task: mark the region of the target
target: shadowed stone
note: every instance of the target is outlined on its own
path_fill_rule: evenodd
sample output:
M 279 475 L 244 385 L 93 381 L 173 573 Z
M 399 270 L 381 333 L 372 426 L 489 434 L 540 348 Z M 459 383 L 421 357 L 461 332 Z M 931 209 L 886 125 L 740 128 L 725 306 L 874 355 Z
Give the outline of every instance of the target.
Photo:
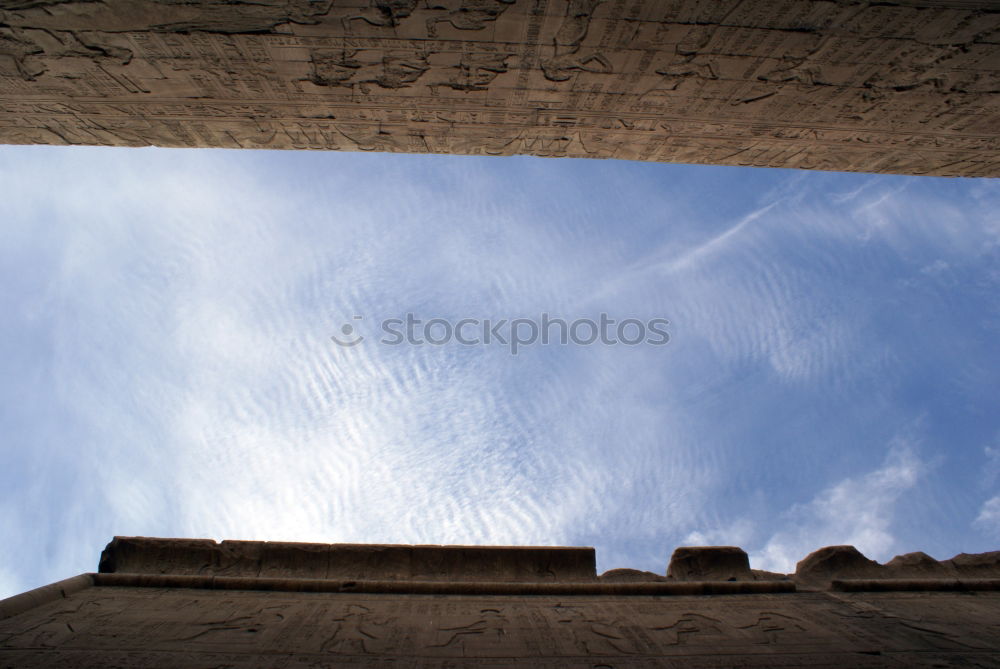
M 883 567 L 876 562 L 867 558 L 853 546 L 843 545 L 822 548 L 812 553 L 797 564 L 795 574 L 795 579 L 805 581 L 819 581 L 835 579 L 866 578 L 876 577 L 883 573 Z
M 631 582 L 661 582 L 668 579 L 652 572 L 626 568 L 618 568 L 607 571 L 600 575 L 599 579 L 604 582 L 626 583 Z
M 884 565 L 886 575 L 890 578 L 944 578 L 956 576 L 956 571 L 951 565 L 947 565 L 922 552 L 913 552 L 896 556 Z
M 751 569 L 754 579 L 760 581 L 785 581 L 790 580 L 790 576 L 786 574 L 756 569 Z
M 425 546 L 236 541 L 224 541 L 130 537 L 115 537 L 102 554 L 99 571 L 103 573 L 132 573 L 276 578 L 392 580 L 542 581 L 587 581 L 596 579 L 595 558 L 593 548 L 534 547 Z
M 218 546 L 215 541 L 208 539 L 167 539 L 140 537 L 115 537 L 102 552 L 98 570 L 102 573 L 146 573 L 199 574 L 211 569 L 218 563 L 219 553 Z
M 943 563 L 952 566 L 963 576 L 986 577 L 1000 577 L 1000 551 L 994 551 L 985 553 L 973 554 L 961 553 Z
M 751 571 L 747 554 L 740 547 L 722 546 L 720 547 L 679 547 L 673 551 L 667 571 L 667 578 L 686 581 L 705 580 L 727 581 L 748 580 L 755 580 Z

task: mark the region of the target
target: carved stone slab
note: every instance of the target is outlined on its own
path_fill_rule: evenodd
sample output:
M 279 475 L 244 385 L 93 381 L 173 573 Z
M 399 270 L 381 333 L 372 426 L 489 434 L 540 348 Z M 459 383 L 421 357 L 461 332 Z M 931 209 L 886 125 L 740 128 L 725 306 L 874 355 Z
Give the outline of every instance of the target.
M 140 537 L 115 537 L 102 553 L 99 571 L 105 573 L 196 575 L 207 574 L 232 577 L 331 579 L 485 581 L 582 581 L 595 579 L 595 557 L 593 548 L 543 547 L 436 546 L 298 543 L 292 542 L 234 541 L 217 542 L 204 539 L 163 539 Z
M 1000 593 L 809 593 L 682 597 L 481 597 L 220 591 L 216 590 L 92 587 L 0 622 L 0 667 L 70 666 L 75 667 L 331 667 L 335 666 L 450 667 L 540 666 L 545 667 L 847 667 L 994 666 L 1000 637 Z
M 957 176 L 1000 176 L 1000 4 L 990 0 L 617 0 L 0 0 L 0 143 L 350 150 L 495 155 L 521 154 Z
M 750 571 L 746 553 L 736 547 L 678 547 L 664 576 L 624 568 L 596 576 L 592 548 L 359 545 L 115 537 L 101 556 L 100 573 L 80 575 L 0 602 L 0 668 L 67 667 L 397 667 L 451 669 L 461 667 L 716 668 L 747 667 L 996 667 L 1000 634 L 1000 553 L 964 554 L 939 562 L 920 552 L 900 556 L 883 566 L 849 546 L 829 546 L 803 558 L 793 576 Z

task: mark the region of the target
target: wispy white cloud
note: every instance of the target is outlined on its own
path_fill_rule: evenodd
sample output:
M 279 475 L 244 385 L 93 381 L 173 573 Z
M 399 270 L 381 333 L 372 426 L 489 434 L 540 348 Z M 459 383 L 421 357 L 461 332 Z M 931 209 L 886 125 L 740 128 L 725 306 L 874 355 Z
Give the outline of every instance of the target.
M 979 513 L 974 522 L 975 526 L 994 537 L 1000 538 L 1000 494 L 985 501 L 982 506 Z
M 949 293 L 901 292 L 900 276 L 927 289 L 938 260 L 981 281 L 983 309 L 999 279 L 979 265 L 995 229 L 989 222 L 1000 193 L 980 185 L 958 221 L 935 227 L 935 219 L 959 216 L 954 207 L 897 180 L 843 181 L 847 176 L 751 172 L 766 187 L 750 188 L 726 170 L 698 172 L 700 181 L 672 166 L 429 157 L 389 156 L 231 152 L 25 149 L 0 152 L 0 177 L 15 195 L 0 202 L 10 246 L 2 276 L 10 288 L 0 294 L 14 325 L 0 331 L 21 365 L 1 390 L 25 415 L 5 414 L 2 427 L 21 428 L 10 481 L 0 500 L 19 521 L 6 533 L 34 554 L 54 552 L 42 568 L 2 554 L 19 589 L 94 568 L 99 546 L 114 533 L 363 542 L 596 544 L 601 565 L 661 569 L 678 543 L 736 543 L 752 548 L 765 566 L 786 568 L 819 545 L 849 541 L 879 557 L 895 543 L 899 499 L 929 473 L 911 448 L 897 445 L 881 467 L 830 486 L 826 470 L 865 450 L 872 436 L 909 423 L 939 378 L 925 344 L 913 341 L 912 312 L 947 307 Z M 512 358 L 503 347 L 336 347 L 327 337 L 357 313 L 370 337 L 379 319 L 409 312 L 425 317 L 597 316 L 668 317 L 673 341 L 667 347 L 533 347 Z M 983 409 L 990 377 L 964 374 L 961 402 Z M 969 321 L 940 321 L 953 342 L 969 342 Z M 972 366 L 959 347 L 933 355 L 951 368 Z M 832 182 L 851 196 L 833 204 L 824 195 Z M 914 369 L 928 376 L 916 391 L 909 387 Z
M 989 497 L 983 502 L 975 519 L 972 524 L 974 528 L 994 539 L 1000 539 L 1000 494 Z M 984 448 L 985 461 L 982 471 L 982 478 L 981 485 L 988 489 L 993 490 L 1000 479 L 1000 445 L 992 445 Z
M 686 546 L 737 546 L 741 547 L 752 545 L 754 538 L 755 530 L 753 522 L 749 518 L 743 517 L 732 521 L 722 527 L 715 527 L 692 531 L 683 538 L 682 544 Z
M 353 313 L 367 314 L 370 322 L 411 309 L 421 315 L 512 317 L 546 307 L 544 286 L 569 287 L 583 273 L 574 257 L 553 255 L 565 240 L 537 223 L 526 204 L 493 202 L 474 227 L 455 217 L 476 209 L 490 183 L 470 178 L 473 190 L 442 209 L 432 188 L 404 184 L 406 225 L 374 214 L 368 203 L 380 200 L 383 183 L 348 174 L 320 192 L 328 207 L 295 199 L 316 191 L 307 181 L 284 202 L 247 172 L 213 169 L 170 153 L 166 165 L 150 160 L 140 181 L 129 177 L 120 194 L 106 193 L 97 218 L 86 192 L 98 170 L 79 176 L 53 217 L 58 224 L 86 220 L 61 240 L 61 274 L 50 288 L 59 307 L 55 368 L 61 397 L 96 433 L 86 455 L 103 463 L 79 505 L 104 509 L 116 533 L 160 533 L 202 536 L 332 541 L 482 543 L 567 543 L 580 526 L 603 532 L 609 505 L 630 516 L 635 509 L 619 498 L 624 487 L 638 486 L 654 509 L 678 505 L 697 478 L 678 465 L 668 476 L 653 474 L 670 461 L 695 459 L 675 441 L 656 438 L 670 414 L 634 405 L 623 420 L 615 396 L 624 396 L 640 360 L 625 362 L 600 351 L 572 351 L 552 361 L 537 351 L 512 359 L 504 349 L 335 347 L 327 336 Z M 117 175 L 116 155 L 97 152 L 91 160 Z M 43 194 L 26 182 L 24 196 L 41 202 Z M 625 442 L 611 454 L 604 451 L 610 438 Z M 650 475 L 669 487 L 650 488 Z M 475 174 L 456 165 L 449 174 Z M 586 260 L 610 263 L 591 251 Z
M 771 535 L 762 548 L 751 553 L 751 564 L 757 568 L 786 573 L 794 571 L 796 563 L 817 548 L 830 545 L 853 545 L 871 559 L 886 560 L 898 544 L 892 528 L 900 499 L 918 484 L 927 467 L 917 456 L 911 444 L 899 442 L 892 445 L 882 467 L 861 476 L 847 478 L 821 492 L 810 502 L 792 507 L 778 521 L 784 527 Z
M 710 256 L 714 253 L 721 253 L 734 242 L 737 236 L 748 226 L 765 216 L 777 206 L 780 202 L 772 202 L 760 208 L 745 216 L 731 227 L 713 237 L 707 241 L 693 248 L 687 250 L 679 257 L 668 260 L 664 263 L 663 268 L 668 273 L 678 272 L 689 268 L 701 260 Z

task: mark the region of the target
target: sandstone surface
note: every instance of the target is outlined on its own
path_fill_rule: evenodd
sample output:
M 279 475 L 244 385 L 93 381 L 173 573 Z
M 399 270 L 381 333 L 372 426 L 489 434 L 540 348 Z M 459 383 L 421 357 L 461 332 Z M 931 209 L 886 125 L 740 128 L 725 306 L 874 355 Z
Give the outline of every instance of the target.
M 457 0 L 0 0 L 0 143 L 345 150 L 421 153 L 558 156 L 954 176 L 1000 176 L 1000 2 L 983 0 Z
M 103 553 L 98 573 L 84 574 L 0 602 L 0 667 L 26 669 L 37 667 L 401 667 L 442 669 L 460 667 L 681 667 L 995 667 L 1000 639 L 1000 553 L 964 554 L 943 562 L 915 552 L 879 565 L 850 546 L 827 547 L 807 556 L 790 576 L 748 570 L 746 553 L 737 547 L 681 547 L 671 556 L 669 575 L 619 568 L 597 577 L 592 548 L 356 545 L 116 537 Z

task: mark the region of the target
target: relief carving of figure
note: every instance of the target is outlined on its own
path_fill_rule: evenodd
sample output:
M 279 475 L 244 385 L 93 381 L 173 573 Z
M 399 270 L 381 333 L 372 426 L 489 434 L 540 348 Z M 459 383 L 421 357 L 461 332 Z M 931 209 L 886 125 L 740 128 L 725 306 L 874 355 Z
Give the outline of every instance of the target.
M 573 141 L 572 137 L 566 135 L 550 136 L 533 134 L 529 134 L 521 138 L 521 149 L 515 152 L 533 155 L 541 157 L 565 157 Z
M 280 626 L 285 619 L 284 611 L 290 607 L 287 605 L 263 606 L 255 610 L 243 613 L 241 607 L 233 606 L 228 616 L 223 615 L 211 620 L 192 620 L 188 625 L 198 631 L 180 637 L 169 639 L 174 642 L 211 644 L 219 642 L 252 645 L 256 643 L 256 637 L 270 628 Z
M 576 642 L 578 649 L 583 653 L 589 655 L 612 655 L 633 654 L 638 652 L 634 642 L 622 633 L 625 626 L 620 620 L 609 620 L 590 617 L 582 610 L 574 606 L 560 605 L 553 607 L 559 623 L 569 625 L 569 630 Z
M 722 636 L 727 636 L 723 630 L 725 625 L 722 621 L 699 614 L 689 612 L 684 614 L 673 623 L 669 625 L 651 628 L 655 632 L 665 632 L 668 638 L 667 643 L 671 645 L 684 645 L 693 642 L 702 642 Z
M 63 133 L 48 128 L 15 126 L 6 126 L 0 126 L 0 143 L 7 144 L 50 144 L 57 145 L 62 144 L 71 145 L 75 143 Z
M 822 82 L 821 65 L 823 53 L 831 43 L 830 39 L 817 33 L 802 37 L 788 48 L 781 55 L 781 61 L 756 78 L 759 80 L 781 84 L 796 83 L 811 86 L 829 82 Z
M 581 45 L 587 34 L 594 11 L 605 0 L 567 0 L 566 13 L 553 39 L 553 56 L 541 59 L 541 67 L 547 80 L 559 82 L 569 80 L 576 71 L 607 74 L 613 72 L 613 67 L 607 58 L 595 49 L 581 49 Z
M 363 64 L 354 58 L 358 50 L 343 49 L 339 50 L 315 49 L 310 56 L 311 69 L 307 80 L 319 86 L 352 86 L 347 82 L 362 68 Z
M 4 10 L 8 10 L 12 11 L 42 8 L 60 4 L 67 4 L 80 1 L 78 0 L 0 0 L 0 11 Z
M 0 28 L 0 74 L 15 76 L 26 81 L 33 81 L 47 70 L 45 66 L 39 57 L 45 52 L 41 47 L 25 37 L 18 31 L 8 28 Z
M 82 59 L 86 68 L 92 63 L 100 67 L 128 65 L 133 55 L 130 49 L 114 44 L 102 33 L 0 28 L 0 74 L 4 70 L 26 81 L 33 81 L 49 70 L 54 59 Z
M 522 137 L 520 132 L 515 136 L 467 137 L 457 137 L 449 138 L 449 152 L 458 154 L 481 155 L 491 155 L 498 156 L 515 154 Z
M 27 640 L 31 646 L 43 648 L 51 648 L 58 647 L 75 637 L 80 626 L 80 616 L 92 620 L 104 617 L 100 602 L 85 602 L 73 609 L 63 609 L 55 611 L 40 621 L 27 627 L 17 630 L 3 638 L 4 643 L 17 639 L 22 641 Z M 77 622 L 77 628 L 72 624 Z
M 372 85 L 389 89 L 397 89 L 407 87 L 418 79 L 431 68 L 426 54 L 412 51 L 373 52 L 381 58 L 374 62 L 366 62 L 358 57 L 358 50 L 340 49 L 321 50 L 317 49 L 311 55 L 311 68 L 306 80 L 318 86 L 357 88 L 364 94 L 369 94 Z
M 382 60 L 381 71 L 372 78 L 358 81 L 364 90 L 364 83 L 374 83 L 383 88 L 397 89 L 406 87 L 421 77 L 430 67 L 426 55 L 422 54 L 403 52 L 388 52 Z
M 567 6 L 564 17 L 554 39 L 555 44 L 568 47 L 580 45 L 588 32 L 592 16 L 597 6 L 606 0 L 566 0 Z
M 776 644 L 790 636 L 794 636 L 807 629 L 800 621 L 793 617 L 773 612 L 765 611 L 759 614 L 756 621 L 748 625 L 742 625 L 738 627 L 752 633 L 756 639 L 756 643 L 765 644 Z
M 493 22 L 518 0 L 461 0 L 461 4 L 457 7 L 442 5 L 436 5 L 429 8 L 448 11 L 444 16 L 434 17 L 426 21 L 428 36 L 433 38 L 437 36 L 437 24 L 441 22 L 450 23 L 454 28 L 462 30 L 482 30 L 486 28 L 488 23 Z
M 427 84 L 432 87 L 432 93 L 439 85 L 462 91 L 480 91 L 487 90 L 489 85 L 498 76 L 509 71 L 506 62 L 510 54 L 494 53 L 463 53 L 459 64 L 445 70 L 445 80 Z
M 407 146 L 402 137 L 395 135 L 379 127 L 371 129 L 361 129 L 355 128 L 347 131 L 338 127 L 338 132 L 353 143 L 357 150 L 362 151 L 397 152 L 413 152 L 414 150 Z
M 675 55 L 670 62 L 656 69 L 656 73 L 664 77 L 664 81 L 657 87 L 656 91 L 674 91 L 685 81 L 691 78 L 714 80 L 719 78 L 714 59 L 704 52 L 714 33 L 714 28 L 695 25 L 675 47 Z
M 332 620 L 336 625 L 335 630 L 331 636 L 324 641 L 320 651 L 347 654 L 367 654 L 383 650 L 384 642 L 381 638 L 381 632 L 379 628 L 387 624 L 390 620 L 377 618 L 372 615 L 370 609 L 361 605 L 351 604 L 344 615 Z
M 226 134 L 241 148 L 252 148 L 271 145 L 278 136 L 278 126 L 276 122 L 268 120 L 259 120 L 255 121 L 227 124 Z
M 433 648 L 441 648 L 452 647 L 461 648 L 464 652 L 468 646 L 473 646 L 467 650 L 473 650 L 478 646 L 486 645 L 499 648 L 503 643 L 506 635 L 505 625 L 508 624 L 500 609 L 482 609 L 478 619 L 468 624 L 454 627 L 443 627 L 438 630 L 443 633 L 444 642 L 429 645 Z
M 614 136 L 598 132 L 577 132 L 571 145 L 570 154 L 574 156 L 584 156 L 603 159 L 610 158 L 637 159 L 638 152 L 635 146 L 630 146 L 630 142 Z
M 544 75 L 548 80 L 558 82 L 569 80 L 574 72 L 578 71 L 605 74 L 613 73 L 613 67 L 606 57 L 595 51 L 584 53 L 578 52 L 563 54 L 542 60 L 541 65 Z
M 185 3 L 172 0 L 154 0 L 154 3 L 171 5 L 181 20 L 174 21 L 133 28 L 165 32 L 207 31 L 234 34 L 252 32 L 272 32 L 279 25 L 293 23 L 309 25 L 318 23 L 331 11 L 335 0 L 289 0 L 279 3 L 239 3 L 238 11 L 234 11 L 233 3 L 229 0 L 201 0 L 196 3 Z M 157 17 L 163 10 L 157 11 L 153 8 L 151 17 Z
M 362 20 L 373 26 L 380 27 L 396 27 L 402 19 L 409 17 L 418 4 L 418 0 L 371 0 L 370 7 L 353 14 L 343 17 L 342 22 L 345 30 L 350 31 L 351 27 L 351 21 Z
M 961 53 L 961 47 L 951 45 L 941 46 L 914 44 L 903 49 L 893 61 L 865 81 L 863 85 L 867 90 L 864 96 L 866 100 L 877 100 L 888 94 L 907 92 L 927 86 L 937 89 L 946 89 L 949 75 L 947 61 Z

